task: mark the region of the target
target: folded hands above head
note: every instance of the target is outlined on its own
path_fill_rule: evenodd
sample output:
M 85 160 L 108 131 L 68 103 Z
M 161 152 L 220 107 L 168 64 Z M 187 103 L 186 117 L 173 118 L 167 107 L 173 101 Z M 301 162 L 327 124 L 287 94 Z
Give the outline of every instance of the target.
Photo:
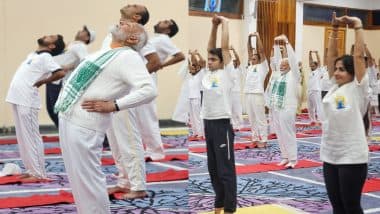
M 358 17 L 348 16 L 346 15 L 339 17 L 336 16 L 336 12 L 333 12 L 332 16 L 332 20 L 331 23 L 333 27 L 337 27 L 341 24 L 344 24 L 355 29 L 359 29 L 362 28 L 362 22 Z

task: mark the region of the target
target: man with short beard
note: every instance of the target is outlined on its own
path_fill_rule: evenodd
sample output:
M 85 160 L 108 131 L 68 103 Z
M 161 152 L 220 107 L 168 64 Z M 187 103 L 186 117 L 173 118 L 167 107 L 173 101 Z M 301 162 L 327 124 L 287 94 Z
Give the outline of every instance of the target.
M 59 65 L 67 67 L 69 69 L 66 74 L 64 78 L 54 82 L 46 84 L 46 106 L 49 116 L 54 123 L 58 129 L 58 115 L 54 111 L 54 106 L 55 104 L 62 86 L 62 82 L 66 80 L 69 76 L 69 75 L 79 64 L 88 54 L 87 45 L 91 43 L 95 40 L 95 33 L 92 29 L 91 31 L 87 26 L 83 26 L 83 28 L 77 32 L 75 36 L 75 40 L 68 45 L 67 49 L 64 53 L 54 57 L 54 59 Z
M 102 144 L 106 131 L 111 126 L 113 112 L 137 106 L 151 101 L 157 94 L 156 89 L 139 54 L 135 51 L 146 44 L 146 33 L 141 25 L 134 23 L 126 23 L 125 25 L 114 27 L 111 31 L 113 38 L 110 49 L 102 50 L 88 56 L 69 77 L 62 90 L 55 106 L 55 110 L 60 112 L 59 117 L 59 131 L 62 153 L 69 180 L 77 207 L 78 213 L 110 213 L 110 205 L 107 192 L 105 176 L 101 169 L 101 162 Z
M 17 70 L 11 82 L 5 102 L 12 104 L 13 115 L 15 123 L 15 127 L 17 139 L 19 146 L 19 152 L 26 171 L 22 177 L 24 180 L 33 182 L 47 177 L 45 169 L 44 152 L 43 143 L 39 131 L 38 114 L 41 104 L 38 89 L 41 85 L 57 80 L 65 76 L 65 71 L 54 61 L 52 56 L 60 54 L 65 49 L 65 44 L 61 35 L 49 35 L 38 39 L 38 49 L 34 52 L 29 54 L 25 60 L 21 64 Z

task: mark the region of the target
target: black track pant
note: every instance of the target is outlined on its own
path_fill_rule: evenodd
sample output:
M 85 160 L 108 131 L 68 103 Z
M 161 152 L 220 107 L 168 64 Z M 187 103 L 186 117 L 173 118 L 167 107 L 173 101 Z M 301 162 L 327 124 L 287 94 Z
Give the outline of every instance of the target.
M 60 84 L 58 85 L 49 83 L 47 84 L 46 85 L 46 105 L 49 116 L 54 123 L 57 128 L 58 128 L 58 114 L 54 113 L 54 106 L 58 98 L 62 85 Z
M 324 97 L 328 92 L 329 91 L 327 91 L 321 91 L 322 100 Z
M 207 146 L 207 152 L 208 168 L 212 185 L 216 195 L 214 207 L 216 208 L 220 208 L 224 207 L 225 212 L 236 212 L 237 191 L 236 172 L 235 168 L 234 149 L 234 134 L 229 119 L 218 119 L 216 120 L 204 120 L 206 142 Z
M 333 208 L 333 214 L 362 214 L 363 212 L 360 202 L 361 198 L 362 190 L 366 179 L 367 173 L 367 164 L 334 165 L 324 162 L 323 167 L 323 172 L 328 196 Z

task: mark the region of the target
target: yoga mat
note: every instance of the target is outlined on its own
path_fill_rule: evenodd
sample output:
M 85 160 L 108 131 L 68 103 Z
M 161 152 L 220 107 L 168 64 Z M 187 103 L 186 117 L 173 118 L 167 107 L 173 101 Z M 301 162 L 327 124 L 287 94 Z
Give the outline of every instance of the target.
M 69 192 L 67 192 L 62 190 L 57 194 L 39 194 L 30 196 L 18 197 L 14 197 L 0 198 L 0 208 L 12 208 L 25 207 L 36 206 L 49 205 L 66 203 L 67 204 L 74 203 L 73 195 Z
M 167 154 L 169 155 L 165 155 L 165 158 L 160 160 L 153 160 L 149 157 L 146 157 L 145 160 L 147 162 L 167 162 L 177 160 L 188 160 L 188 154 Z M 101 159 L 102 165 L 114 165 L 115 163 L 114 159 L 111 157 L 107 158 L 103 158 Z
M 265 205 L 260 205 L 251 207 L 237 208 L 235 214 L 290 214 L 303 213 L 298 210 L 294 208 L 285 205 L 267 204 Z M 213 210 L 212 212 L 206 212 L 200 214 L 214 214 Z
M 263 172 L 273 171 L 277 171 L 287 169 L 283 166 L 277 166 L 277 162 L 272 162 L 268 163 L 262 163 L 250 165 L 236 166 L 236 170 L 237 174 L 245 174 Z M 308 160 L 299 160 L 297 165 L 296 165 L 295 169 L 315 167 L 322 166 L 322 163 Z
M 371 179 L 367 179 L 364 185 L 362 192 L 364 193 L 371 192 L 375 192 L 380 191 L 380 178 L 369 178 Z
M 20 176 L 21 175 L 12 175 L 8 176 L 0 177 L 0 185 L 8 184 L 12 184 L 31 183 L 51 182 L 53 180 L 49 179 L 40 179 L 36 181 L 33 182 L 21 179 Z

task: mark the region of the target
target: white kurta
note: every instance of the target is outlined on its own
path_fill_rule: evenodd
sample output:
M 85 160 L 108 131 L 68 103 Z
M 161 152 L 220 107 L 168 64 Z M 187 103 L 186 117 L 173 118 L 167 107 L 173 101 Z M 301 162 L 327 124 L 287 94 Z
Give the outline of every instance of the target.
M 102 145 L 106 130 L 110 127 L 111 121 L 111 113 L 107 113 L 87 112 L 81 107 L 81 103 L 86 100 L 116 100 L 121 110 L 137 106 L 150 101 L 156 96 L 156 89 L 152 81 L 140 56 L 134 50 L 129 49 L 121 51 L 111 62 L 109 62 L 71 109 L 64 113 L 60 113 L 60 119 L 59 132 L 63 158 L 76 204 L 79 213 L 109 213 L 109 201 L 106 186 L 105 177 L 101 169 L 101 157 Z M 101 55 L 105 51 L 101 51 L 91 55 L 87 59 L 94 59 Z M 73 73 L 73 75 L 81 70 L 76 69 Z
M 270 105 L 272 116 L 273 121 L 272 122 L 277 136 L 282 158 L 287 159 L 291 161 L 297 161 L 297 153 L 296 130 L 295 123 L 298 98 L 298 90 L 300 75 L 296 58 L 294 52 L 293 48 L 288 43 L 286 46 L 288 55 L 288 59 L 290 70 L 286 73 L 282 73 L 279 71 L 275 71 L 277 74 L 272 78 L 273 84 L 271 83 L 269 99 L 270 99 Z M 277 96 L 279 91 L 274 88 L 275 85 L 280 85 L 282 81 L 286 83 L 285 94 L 281 100 L 281 96 Z M 277 53 L 276 49 L 279 49 L 278 45 L 275 45 L 275 50 Z

